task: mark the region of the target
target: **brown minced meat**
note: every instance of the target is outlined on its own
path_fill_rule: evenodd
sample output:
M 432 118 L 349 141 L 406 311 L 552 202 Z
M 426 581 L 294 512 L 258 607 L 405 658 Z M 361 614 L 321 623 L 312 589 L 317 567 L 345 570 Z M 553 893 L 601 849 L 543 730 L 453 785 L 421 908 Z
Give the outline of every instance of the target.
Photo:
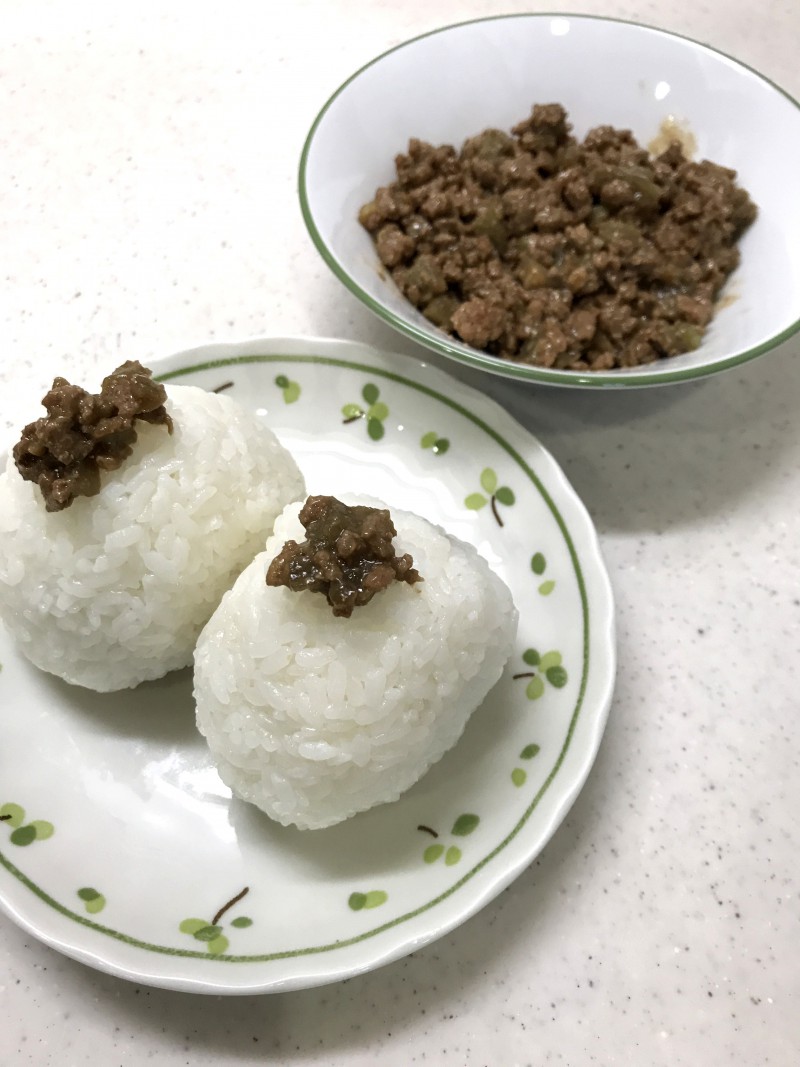
M 413 138 L 406 154 L 395 157 L 397 179 L 360 210 L 359 220 L 373 237 L 379 257 L 404 295 L 435 325 L 479 350 L 520 363 L 582 371 L 636 366 L 692 350 L 700 344 L 722 285 L 740 261 L 736 241 L 758 213 L 747 193 L 735 184 L 736 172 L 707 161 L 689 162 L 677 142 L 653 159 L 628 132 L 603 125 L 590 131 L 581 144 L 571 134 L 565 110 L 558 104 L 534 105 L 531 116 L 508 133 L 492 128 L 466 141 L 459 153 L 450 145 L 435 147 Z
M 388 510 L 361 506 L 348 506 L 332 496 L 309 496 L 298 515 L 308 537 L 302 544 L 290 539 L 268 567 L 266 581 L 268 586 L 285 586 L 293 591 L 308 590 L 324 594 L 335 616 L 350 617 L 355 608 L 366 604 L 379 592 L 397 581 L 413 584 L 422 580 L 409 554 L 397 556 L 393 543 L 396 531 Z
M 134 425 L 137 420 L 164 425 L 172 434 L 173 424 L 165 409 L 166 392 L 163 386 L 152 379 L 152 372 L 136 361 L 128 361 L 117 368 L 103 380 L 100 394 L 92 394 L 58 376 L 42 402 L 48 414 L 25 427 L 13 453 L 17 468 L 24 479 L 37 483 L 45 500 L 47 511 L 58 511 L 70 506 L 77 496 L 95 496 L 101 488 L 100 473 L 117 469 L 131 454 L 138 434 Z

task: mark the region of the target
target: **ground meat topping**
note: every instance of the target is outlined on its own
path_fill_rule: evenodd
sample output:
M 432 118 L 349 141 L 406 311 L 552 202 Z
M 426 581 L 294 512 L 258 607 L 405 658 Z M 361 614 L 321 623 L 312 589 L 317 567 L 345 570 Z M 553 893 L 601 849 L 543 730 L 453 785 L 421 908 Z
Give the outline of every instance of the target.
M 467 140 L 458 154 L 452 146 L 435 147 L 414 138 L 395 162 L 398 181 L 380 189 L 359 214 L 360 223 L 371 233 L 379 258 L 403 294 L 436 326 L 474 347 L 515 362 L 582 371 L 631 366 L 686 352 L 700 345 L 721 287 L 739 262 L 738 239 L 758 214 L 747 193 L 736 185 L 736 172 L 707 161 L 689 162 L 676 139 L 655 158 L 638 145 L 630 132 L 600 125 L 577 142 L 560 104 L 535 105 L 529 118 L 507 133 L 490 129 Z
M 423 580 L 413 565 L 413 559 L 408 553 L 398 557 L 392 542 L 397 533 L 388 510 L 361 506 L 348 506 L 332 496 L 309 496 L 298 515 L 307 533 L 307 539 L 300 544 L 290 539 L 269 565 L 266 580 L 268 586 L 285 586 L 293 591 L 308 590 L 324 594 L 335 616 L 350 617 L 355 607 L 364 605 L 395 580 L 412 584 Z
M 136 420 L 163 425 L 172 433 L 173 423 L 165 409 L 166 393 L 163 385 L 152 380 L 152 372 L 136 361 L 128 361 L 117 368 L 103 380 L 100 394 L 92 394 L 58 376 L 42 402 L 48 414 L 25 427 L 12 452 L 16 466 L 23 478 L 38 484 L 48 511 L 58 511 L 70 506 L 77 496 L 95 496 L 100 490 L 100 472 L 117 469 L 132 453 L 137 434 L 134 424 Z

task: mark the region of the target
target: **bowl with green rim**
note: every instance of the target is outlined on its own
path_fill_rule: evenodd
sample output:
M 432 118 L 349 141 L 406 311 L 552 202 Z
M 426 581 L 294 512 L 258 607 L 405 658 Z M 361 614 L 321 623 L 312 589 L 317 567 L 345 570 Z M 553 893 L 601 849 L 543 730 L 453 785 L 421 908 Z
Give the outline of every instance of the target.
M 590 16 L 531 14 L 498 16 L 445 27 L 396 46 L 356 71 L 325 103 L 308 133 L 299 165 L 299 196 L 305 223 L 321 256 L 339 279 L 367 308 L 405 335 L 447 358 L 490 373 L 545 385 L 615 388 L 660 385 L 700 378 L 737 365 L 775 348 L 800 329 L 800 202 L 791 177 L 800 170 L 800 104 L 760 73 L 707 45 L 665 31 L 633 23 Z M 630 130 L 640 145 L 649 146 L 665 127 L 682 130 L 696 160 L 706 159 L 737 172 L 737 180 L 758 206 L 758 216 L 739 241 L 741 261 L 718 296 L 714 316 L 695 350 L 634 367 L 585 372 L 505 360 L 471 347 L 434 325 L 404 297 L 379 259 L 372 238 L 358 221 L 359 209 L 395 179 L 394 160 L 412 138 L 459 147 L 469 137 L 489 128 L 509 129 L 528 114 L 533 103 L 562 103 L 578 140 L 599 124 Z

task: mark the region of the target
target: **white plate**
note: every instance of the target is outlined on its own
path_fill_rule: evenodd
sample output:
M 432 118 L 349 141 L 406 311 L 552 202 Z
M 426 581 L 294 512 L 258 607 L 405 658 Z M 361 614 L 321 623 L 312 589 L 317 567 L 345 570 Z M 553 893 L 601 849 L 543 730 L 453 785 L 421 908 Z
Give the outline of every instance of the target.
M 490 901 L 532 861 L 555 830 L 580 790 L 597 751 L 612 693 L 615 661 L 612 594 L 590 518 L 547 451 L 497 405 L 426 364 L 340 341 L 261 340 L 200 348 L 166 359 L 154 369 L 164 380 L 214 389 L 230 383 L 228 393 L 260 413 L 297 457 L 312 493 L 362 491 L 423 514 L 475 545 L 511 587 L 521 616 L 517 647 L 503 678 L 471 720 L 460 743 L 398 802 L 371 810 L 331 829 L 307 833 L 280 827 L 248 805 L 229 798 L 195 729 L 189 670 L 120 694 L 99 695 L 62 683 L 28 665 L 0 629 L 0 817 L 0 863 L 0 904 L 11 918 L 45 943 L 90 965 L 139 982 L 197 992 L 238 994 L 306 987 L 360 973 L 402 956 L 452 929 Z

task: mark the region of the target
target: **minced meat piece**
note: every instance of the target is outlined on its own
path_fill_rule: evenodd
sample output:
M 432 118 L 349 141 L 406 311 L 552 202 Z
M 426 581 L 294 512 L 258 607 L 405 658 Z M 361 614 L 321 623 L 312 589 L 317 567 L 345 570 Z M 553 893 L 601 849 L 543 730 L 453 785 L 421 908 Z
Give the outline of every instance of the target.
M 299 519 L 307 534 L 307 539 L 301 543 L 289 539 L 268 567 L 266 582 L 269 586 L 285 586 L 293 591 L 308 590 L 324 594 L 335 616 L 350 617 L 355 607 L 364 605 L 395 580 L 412 584 L 422 580 L 409 554 L 397 556 L 393 543 L 396 532 L 388 510 L 361 506 L 348 506 L 332 496 L 309 496 L 299 514 Z
M 534 105 L 530 117 L 507 132 L 490 128 L 465 141 L 461 151 L 412 139 L 407 154 L 396 156 L 397 181 L 380 189 L 358 216 L 376 243 L 379 258 L 405 297 L 445 332 L 497 357 L 536 365 L 586 371 L 632 366 L 688 351 L 700 344 L 722 286 L 740 259 L 736 242 L 758 212 L 747 193 L 736 185 L 736 172 L 713 163 L 688 161 L 677 141 L 653 159 L 628 131 L 602 125 L 588 132 L 581 144 L 573 136 L 563 106 Z
M 132 453 L 137 434 L 134 424 L 136 420 L 163 425 L 172 433 L 173 423 L 165 409 L 166 393 L 164 386 L 152 379 L 152 372 L 137 361 L 128 361 L 117 368 L 103 380 L 100 394 L 92 394 L 58 376 L 42 402 L 48 414 L 25 427 L 12 452 L 16 466 L 24 479 L 37 483 L 43 495 L 47 511 L 58 511 L 70 506 L 77 496 L 94 496 L 100 491 L 100 472 L 117 469 Z
M 475 297 L 461 304 L 455 312 L 451 314 L 451 321 L 454 332 L 467 343 L 478 348 L 485 348 L 489 342 L 497 340 L 502 335 L 505 317 L 503 309 L 485 299 Z

